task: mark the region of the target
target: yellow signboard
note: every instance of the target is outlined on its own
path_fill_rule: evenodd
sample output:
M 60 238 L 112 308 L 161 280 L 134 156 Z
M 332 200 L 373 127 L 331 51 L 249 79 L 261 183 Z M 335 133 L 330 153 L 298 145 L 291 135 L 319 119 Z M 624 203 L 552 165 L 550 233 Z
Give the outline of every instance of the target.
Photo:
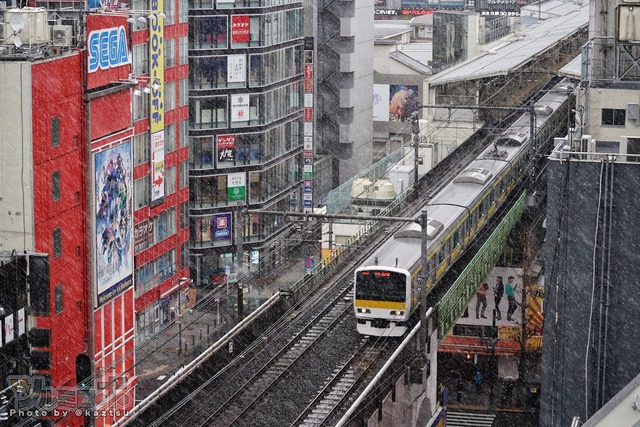
M 152 163 L 151 168 L 152 173 L 151 198 L 152 202 L 163 199 L 165 190 L 164 181 L 165 177 L 164 156 L 164 22 L 164 18 L 159 15 L 163 10 L 163 0 L 151 0 L 151 13 L 155 15 L 155 19 L 149 19 L 149 59 L 150 75 L 148 84 L 151 90 L 150 95 L 150 130 Z

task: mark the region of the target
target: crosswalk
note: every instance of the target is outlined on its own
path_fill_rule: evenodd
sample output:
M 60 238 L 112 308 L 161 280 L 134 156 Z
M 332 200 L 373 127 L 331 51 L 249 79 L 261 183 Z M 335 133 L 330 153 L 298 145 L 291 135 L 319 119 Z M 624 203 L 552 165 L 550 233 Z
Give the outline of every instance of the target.
M 495 416 L 494 414 L 463 412 L 447 411 L 447 421 L 446 423 L 447 427 L 492 427 L 494 424 Z

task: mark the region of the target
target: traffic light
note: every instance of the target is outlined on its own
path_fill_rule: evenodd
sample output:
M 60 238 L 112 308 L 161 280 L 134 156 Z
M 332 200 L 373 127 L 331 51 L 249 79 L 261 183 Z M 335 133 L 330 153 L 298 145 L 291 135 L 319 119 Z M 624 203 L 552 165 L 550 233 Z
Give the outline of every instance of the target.
M 91 360 L 88 355 L 84 354 L 79 354 L 76 358 L 76 383 L 78 387 L 83 388 L 90 388 L 93 384 L 92 365 Z

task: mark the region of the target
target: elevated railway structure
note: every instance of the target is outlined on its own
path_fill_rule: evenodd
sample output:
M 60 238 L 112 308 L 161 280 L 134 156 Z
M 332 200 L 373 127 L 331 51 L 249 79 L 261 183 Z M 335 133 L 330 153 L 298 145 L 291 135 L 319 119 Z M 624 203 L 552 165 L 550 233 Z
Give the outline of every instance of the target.
M 259 425 L 264 420 L 265 425 L 326 425 L 359 423 L 380 408 L 381 399 L 404 374 L 409 384 L 436 380 L 428 377 L 436 371 L 416 351 L 417 343 L 412 332 L 403 342 L 361 337 L 357 334 L 351 308 L 351 280 L 354 268 L 387 238 L 387 233 L 402 225 L 368 219 L 362 232 L 352 238 L 331 262 L 323 262 L 293 286 L 276 294 L 255 313 L 240 323 L 216 344 L 195 364 L 187 366 L 170 382 L 136 407 L 131 416 L 117 424 L 146 426 L 167 425 Z M 426 200 L 434 195 L 488 145 L 494 138 L 483 128 L 411 189 L 381 212 L 381 217 L 410 217 L 418 213 Z M 446 276 L 430 293 L 428 306 L 438 307 L 443 297 L 447 308 L 430 310 L 428 352 L 435 352 L 438 342 L 472 296 L 471 290 L 477 273 L 471 272 L 462 284 L 455 284 Z M 506 214 L 512 226 L 521 211 L 525 183 L 521 182 L 512 191 L 507 202 L 475 245 L 482 245 Z M 532 157 L 535 163 L 542 161 L 545 147 L 539 147 L 538 155 Z M 492 261 L 484 255 L 474 263 L 485 265 Z M 504 243 L 505 235 L 502 231 L 494 249 Z M 481 246 L 472 246 L 467 252 L 471 257 Z M 354 397 L 362 395 L 355 409 L 352 404 Z M 385 375 L 376 375 L 385 364 Z M 353 414 L 340 422 L 341 414 Z M 514 119 L 518 112 L 514 112 L 506 118 Z M 457 266 L 451 276 L 458 276 Z M 470 262 L 467 256 L 462 262 Z

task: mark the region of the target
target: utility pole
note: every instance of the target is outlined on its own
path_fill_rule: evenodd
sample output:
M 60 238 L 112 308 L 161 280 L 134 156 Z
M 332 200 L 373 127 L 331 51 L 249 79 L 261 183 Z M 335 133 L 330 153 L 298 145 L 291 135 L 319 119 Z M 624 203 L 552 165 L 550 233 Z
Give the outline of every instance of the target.
M 419 130 L 418 109 L 411 115 L 412 129 L 412 143 L 414 147 L 414 185 L 417 185 L 419 178 L 418 168 L 419 162 Z
M 420 319 L 421 323 L 420 338 L 420 347 L 422 350 L 422 355 L 426 360 L 426 344 L 428 337 L 426 313 L 427 309 L 426 293 L 426 286 L 428 275 L 428 253 L 427 249 L 428 241 L 428 232 L 427 234 L 428 222 L 427 210 L 424 206 L 421 211 L 420 219 L 421 231 L 421 273 L 418 281 L 420 288 Z

